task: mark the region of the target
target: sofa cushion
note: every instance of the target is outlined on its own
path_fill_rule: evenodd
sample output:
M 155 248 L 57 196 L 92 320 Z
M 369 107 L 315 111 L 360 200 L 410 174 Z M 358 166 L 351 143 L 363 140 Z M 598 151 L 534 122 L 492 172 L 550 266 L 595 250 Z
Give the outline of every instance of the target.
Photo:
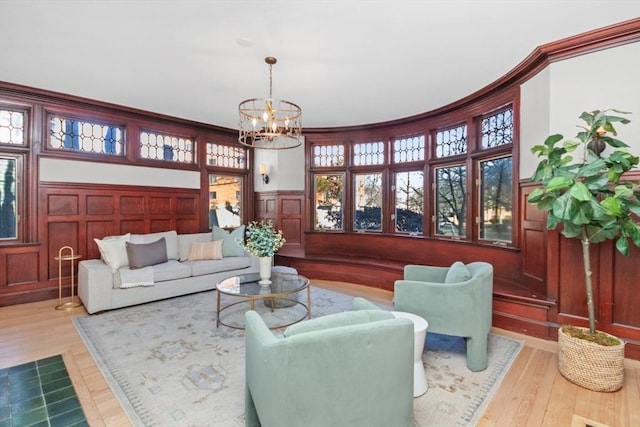
M 472 276 L 471 273 L 464 263 L 457 261 L 452 264 L 447 273 L 445 277 L 445 283 L 458 283 L 465 282 L 471 279 Z
M 251 263 L 250 257 L 245 256 L 243 257 L 229 257 L 217 260 L 209 260 L 187 261 L 181 263 L 190 267 L 192 276 L 197 276 L 214 273 L 235 270 L 250 267 Z
M 207 232 L 205 233 L 182 234 L 178 235 L 178 240 L 179 260 L 184 261 L 188 260 L 190 253 L 192 243 L 197 242 L 208 242 L 212 241 L 212 232 Z
M 175 260 L 169 260 L 167 263 L 159 264 L 152 267 L 154 271 L 154 282 L 159 282 L 178 279 L 190 277 L 191 273 L 190 267 L 183 264 Z
M 246 226 L 242 225 L 230 232 L 216 226 L 213 226 L 212 236 L 213 234 L 213 240 L 223 240 L 222 252 L 224 257 L 238 257 L 246 255 L 244 250 L 237 242 L 237 240 L 244 241 L 245 227 Z
M 213 260 L 222 259 L 222 248 L 223 240 L 216 240 L 218 241 L 204 242 L 192 242 L 191 248 L 188 260 L 190 261 L 203 260 Z
M 175 260 L 179 259 L 178 250 L 178 236 L 175 230 L 169 231 L 145 234 L 132 234 L 131 237 L 130 242 L 137 244 L 150 243 L 157 241 L 164 236 L 166 244 L 167 259 L 171 260 Z
M 284 337 L 289 337 L 295 335 L 312 332 L 325 329 L 347 326 L 391 319 L 395 318 L 390 312 L 382 310 L 360 310 L 356 311 L 349 311 L 307 320 L 288 327 L 284 332 Z
M 147 267 L 153 269 L 153 279 L 154 283 L 178 279 L 187 278 L 191 275 L 191 267 L 175 260 L 170 260 L 165 263 Z M 120 270 L 115 272 L 113 279 L 113 288 L 120 288 L 122 284 L 122 280 L 120 276 Z
M 125 242 L 126 249 L 130 268 L 135 269 L 158 264 L 164 263 L 168 261 L 166 243 L 164 236 L 155 242 L 137 244 L 129 242 Z
M 128 265 L 128 258 L 125 243 L 129 241 L 131 236 L 129 233 L 121 236 L 114 236 L 106 237 L 102 240 L 94 239 L 100 252 L 102 259 L 114 272 L 120 268 Z

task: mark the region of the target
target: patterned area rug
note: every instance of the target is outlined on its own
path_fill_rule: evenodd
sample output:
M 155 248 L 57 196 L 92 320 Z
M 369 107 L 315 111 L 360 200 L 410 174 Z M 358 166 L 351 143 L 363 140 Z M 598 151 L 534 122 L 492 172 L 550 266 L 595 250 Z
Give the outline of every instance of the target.
M 244 331 L 221 326 L 216 328 L 216 292 L 211 291 L 74 319 L 76 327 L 114 392 L 135 426 L 195 426 L 244 427 Z M 428 392 L 414 400 L 415 426 L 474 426 L 524 343 L 492 334 L 489 341 L 489 366 L 486 371 L 474 373 L 466 368 L 464 339 L 428 333 L 424 360 L 429 386 Z M 352 297 L 312 286 L 312 315 L 317 317 L 350 309 Z M 304 314 L 300 305 L 275 310 L 273 314 L 261 304 L 256 307 L 269 324 L 281 323 Z M 239 305 L 224 312 L 224 320 L 232 324 L 241 322 L 245 306 Z

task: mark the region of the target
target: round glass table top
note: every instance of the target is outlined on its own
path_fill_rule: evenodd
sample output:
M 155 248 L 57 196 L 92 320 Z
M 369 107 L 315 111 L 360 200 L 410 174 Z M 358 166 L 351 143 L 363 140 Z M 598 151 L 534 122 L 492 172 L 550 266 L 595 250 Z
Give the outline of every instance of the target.
M 275 295 L 280 293 L 291 294 L 303 290 L 309 285 L 309 281 L 306 277 L 295 274 L 272 274 L 270 279 L 272 283 L 266 287 L 259 284 L 260 277 L 258 273 L 248 274 L 235 276 L 225 279 L 217 284 L 217 290 L 225 294 L 241 296 L 254 296 L 268 294 Z

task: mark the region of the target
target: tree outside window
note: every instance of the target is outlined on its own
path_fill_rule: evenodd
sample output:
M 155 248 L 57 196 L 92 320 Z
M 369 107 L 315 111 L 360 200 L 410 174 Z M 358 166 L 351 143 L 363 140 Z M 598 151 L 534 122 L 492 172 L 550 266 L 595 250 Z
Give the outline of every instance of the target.
M 466 177 L 466 168 L 463 164 L 456 166 L 452 166 L 440 167 L 435 170 L 435 208 L 436 234 L 454 237 L 464 237 L 466 234 L 467 188 Z
M 511 242 L 512 238 L 512 159 L 510 156 L 480 162 L 480 183 L 481 189 L 479 238 L 493 240 Z
M 423 171 L 411 171 L 409 172 L 399 172 L 395 174 L 395 229 L 399 232 L 417 233 L 422 234 L 423 230 L 424 204 L 424 175 Z
M 354 221 L 353 228 L 357 231 L 382 231 L 382 173 L 371 173 L 369 174 L 359 174 L 355 175 L 354 188 Z
M 314 176 L 315 210 L 314 229 L 319 230 L 343 230 L 343 204 L 344 174 L 318 174 Z
M 16 227 L 17 219 L 16 194 L 16 158 L 0 158 L 0 239 L 17 239 L 17 231 Z

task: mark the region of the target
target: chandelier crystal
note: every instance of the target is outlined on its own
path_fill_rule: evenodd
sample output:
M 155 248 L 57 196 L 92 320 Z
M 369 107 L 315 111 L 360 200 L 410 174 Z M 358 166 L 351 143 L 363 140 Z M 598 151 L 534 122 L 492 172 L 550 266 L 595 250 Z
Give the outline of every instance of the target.
M 269 98 L 253 98 L 242 101 L 239 105 L 239 136 L 238 140 L 242 145 L 260 149 L 288 149 L 298 147 L 302 142 L 301 119 L 302 112 L 300 106 L 288 101 L 272 98 L 272 67 L 278 60 L 273 57 L 266 57 L 265 61 L 269 66 Z

